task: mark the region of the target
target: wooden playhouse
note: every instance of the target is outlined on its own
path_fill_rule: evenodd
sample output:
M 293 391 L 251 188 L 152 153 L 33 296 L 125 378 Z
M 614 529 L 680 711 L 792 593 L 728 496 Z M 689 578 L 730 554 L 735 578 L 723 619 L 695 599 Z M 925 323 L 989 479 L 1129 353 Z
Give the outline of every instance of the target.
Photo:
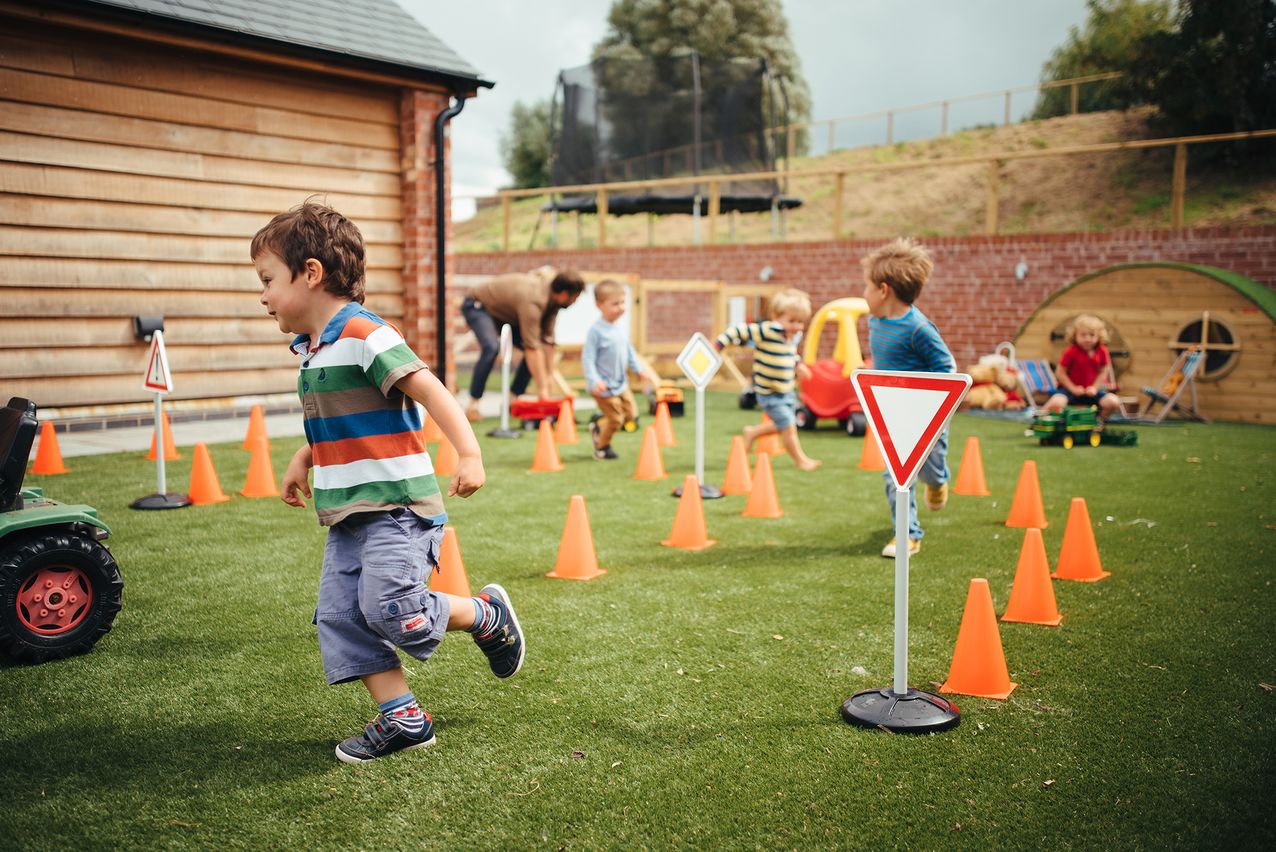
M 1056 365 L 1065 345 L 1065 332 L 1072 319 L 1083 312 L 1096 315 L 1106 323 L 1111 337 L 1109 344 L 1122 396 L 1142 396 L 1140 387 L 1159 385 L 1179 353 L 1194 345 L 1204 348 L 1205 362 L 1195 384 L 1200 412 L 1211 419 L 1276 424 L 1276 293 L 1249 278 L 1219 268 L 1175 263 L 1141 263 L 1113 266 L 1082 277 L 1050 296 L 1021 326 L 1014 341 L 1018 359 L 1046 359 Z

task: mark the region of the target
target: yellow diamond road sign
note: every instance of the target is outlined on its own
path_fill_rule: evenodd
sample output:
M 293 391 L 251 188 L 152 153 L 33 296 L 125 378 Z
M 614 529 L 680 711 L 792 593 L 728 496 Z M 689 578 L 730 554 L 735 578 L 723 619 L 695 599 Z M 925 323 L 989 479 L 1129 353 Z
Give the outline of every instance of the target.
M 697 389 L 705 388 L 721 366 L 722 358 L 702 332 L 696 332 L 690 339 L 675 361 Z

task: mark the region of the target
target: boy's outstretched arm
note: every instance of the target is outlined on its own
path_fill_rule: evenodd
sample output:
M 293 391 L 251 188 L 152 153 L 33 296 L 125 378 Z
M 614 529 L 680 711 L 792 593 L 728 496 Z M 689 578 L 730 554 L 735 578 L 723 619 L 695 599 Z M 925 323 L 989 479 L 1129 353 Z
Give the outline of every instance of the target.
M 313 496 L 308 481 L 309 470 L 312 466 L 312 448 L 307 442 L 295 453 L 287 468 L 282 480 L 281 495 L 282 501 L 291 506 L 304 508 L 306 504 L 297 492 L 309 499 Z
M 485 476 L 479 445 L 467 418 L 453 396 L 430 369 L 420 369 L 399 380 L 395 385 L 399 390 L 424 406 L 429 417 L 433 418 L 458 454 L 457 471 L 451 478 L 447 496 L 469 497 L 484 484 Z

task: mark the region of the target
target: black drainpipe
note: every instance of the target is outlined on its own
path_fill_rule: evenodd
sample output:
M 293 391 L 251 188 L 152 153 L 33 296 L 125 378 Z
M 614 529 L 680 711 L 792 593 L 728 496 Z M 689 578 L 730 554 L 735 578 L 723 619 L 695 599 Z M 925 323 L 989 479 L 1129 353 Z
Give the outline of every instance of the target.
M 455 104 L 443 110 L 436 118 L 434 129 L 434 141 L 436 153 L 434 164 L 436 191 L 436 330 L 437 350 L 435 375 L 446 384 L 447 358 L 447 312 L 445 254 L 446 233 L 444 135 L 446 123 L 463 110 L 467 95 L 460 93 L 455 93 Z

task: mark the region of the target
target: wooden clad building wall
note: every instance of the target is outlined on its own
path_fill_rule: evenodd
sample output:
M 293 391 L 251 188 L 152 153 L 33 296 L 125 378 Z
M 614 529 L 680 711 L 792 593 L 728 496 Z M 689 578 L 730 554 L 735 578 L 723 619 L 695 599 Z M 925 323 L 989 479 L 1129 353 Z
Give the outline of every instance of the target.
M 1196 381 L 1199 404 L 1203 414 L 1215 419 L 1276 424 L 1276 322 L 1240 290 L 1188 266 L 1150 265 L 1116 267 L 1082 280 L 1055 294 L 1024 324 L 1015 340 L 1019 359 L 1045 358 L 1056 365 L 1066 343 L 1054 334 L 1080 313 L 1094 314 L 1120 333 L 1129 351 L 1128 368 L 1117 376 L 1123 395 L 1137 395 L 1141 386 L 1158 387 L 1178 352 L 1170 346 L 1182 329 L 1208 312 L 1212 321 L 1224 323 L 1241 347 L 1233 367 L 1214 380 Z
M 399 89 L 249 63 L 242 60 L 0 17 L 0 343 L 0 393 L 30 397 L 43 406 L 77 406 L 141 401 L 147 346 L 133 335 L 133 315 L 164 315 L 166 345 L 177 399 L 214 398 L 292 391 L 297 369 L 283 335 L 258 302 L 259 286 L 248 255 L 249 239 L 270 217 L 317 193 L 358 223 L 368 246 L 367 307 L 399 325 L 404 313 Z

